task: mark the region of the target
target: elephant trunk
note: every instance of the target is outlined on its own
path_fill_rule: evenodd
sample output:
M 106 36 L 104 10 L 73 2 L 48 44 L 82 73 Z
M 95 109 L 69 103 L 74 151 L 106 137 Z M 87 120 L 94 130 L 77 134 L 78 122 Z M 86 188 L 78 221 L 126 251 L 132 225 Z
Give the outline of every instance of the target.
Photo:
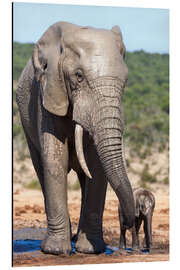
M 93 136 L 97 151 L 109 183 L 110 183 L 118 198 L 121 206 L 124 222 L 124 226 L 128 228 L 132 227 L 134 223 L 135 212 L 133 195 L 132 188 L 127 175 L 125 163 L 123 153 L 123 141 L 122 137 L 123 131 L 123 123 L 122 98 L 122 94 L 124 83 L 116 80 L 108 80 L 103 84 L 98 82 L 98 88 L 96 82 L 96 93 L 99 93 L 97 100 L 99 100 L 98 108 L 96 112 L 97 114 L 96 123 L 94 123 L 94 127 Z
M 122 137 L 117 138 L 115 134 L 111 134 L 108 139 L 104 137 L 98 142 L 96 142 L 97 146 L 97 151 L 104 169 L 108 181 L 115 192 L 119 200 L 121 207 L 122 211 L 122 215 L 124 219 L 124 225 L 127 229 L 133 226 L 135 213 L 134 206 L 134 202 L 132 189 L 127 174 L 124 160 L 123 156 L 122 143 Z
M 91 89 L 89 97 L 82 99 L 81 106 L 85 104 L 84 100 L 88 101 L 88 106 L 81 107 L 81 109 L 77 106 L 74 111 L 74 120 L 82 125 L 90 134 L 93 138 L 96 149 L 100 160 L 108 181 L 117 195 L 121 206 L 124 226 L 125 228 L 129 228 L 133 226 L 135 217 L 134 201 L 132 189 L 127 174 L 123 154 L 123 145 L 122 141 L 123 125 L 122 98 L 122 94 L 125 82 L 111 78 L 101 78 L 89 83 Z M 75 139 L 78 143 L 76 149 L 80 149 L 79 160 L 83 169 L 88 176 L 89 172 L 87 170 L 83 154 L 82 143 L 82 134 L 80 135 L 81 139 Z M 85 114 L 88 116 L 83 119 L 81 111 Z M 89 111 L 86 111 L 88 107 Z M 86 122 L 83 120 L 86 119 Z

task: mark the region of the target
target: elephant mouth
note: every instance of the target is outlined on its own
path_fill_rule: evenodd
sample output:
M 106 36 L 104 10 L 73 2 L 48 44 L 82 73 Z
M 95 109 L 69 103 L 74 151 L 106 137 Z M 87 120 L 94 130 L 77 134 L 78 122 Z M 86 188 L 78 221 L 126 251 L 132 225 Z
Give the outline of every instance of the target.
M 87 176 L 88 178 L 92 179 L 92 177 L 90 173 L 87 165 L 85 160 L 83 148 L 83 130 L 82 126 L 76 123 L 75 130 L 75 146 L 78 160 L 82 169 Z

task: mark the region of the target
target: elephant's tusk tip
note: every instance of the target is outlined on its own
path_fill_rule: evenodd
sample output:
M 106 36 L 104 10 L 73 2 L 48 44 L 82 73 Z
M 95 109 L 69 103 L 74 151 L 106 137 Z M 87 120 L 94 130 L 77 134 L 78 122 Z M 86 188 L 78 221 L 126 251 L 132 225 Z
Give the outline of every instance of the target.
M 84 155 L 83 148 L 83 142 L 82 144 L 83 136 L 83 129 L 80 125 L 76 124 L 75 131 L 75 143 L 76 151 L 79 162 L 81 166 L 81 167 L 88 178 L 92 179 L 92 177 L 87 166 Z
M 92 177 L 89 171 L 88 175 L 87 175 L 90 180 L 92 180 Z

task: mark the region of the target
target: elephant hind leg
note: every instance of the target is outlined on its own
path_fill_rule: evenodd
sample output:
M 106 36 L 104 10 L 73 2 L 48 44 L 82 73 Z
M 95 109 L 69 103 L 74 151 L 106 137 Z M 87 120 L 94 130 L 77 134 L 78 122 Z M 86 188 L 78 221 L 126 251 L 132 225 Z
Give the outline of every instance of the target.
M 72 241 L 77 242 L 79 232 L 80 232 L 81 225 L 83 221 L 83 211 L 85 199 L 85 190 L 86 180 L 86 176 L 84 172 L 82 171 L 77 171 L 78 178 L 80 183 L 81 191 L 81 207 L 80 214 L 79 223 L 77 231 L 77 233 L 72 237 Z
M 44 178 L 43 167 L 41 157 L 39 152 L 35 146 L 34 145 L 28 134 L 25 129 L 24 127 L 24 130 L 27 142 L 29 149 L 32 162 L 37 175 L 42 189 L 43 195 L 44 193 Z

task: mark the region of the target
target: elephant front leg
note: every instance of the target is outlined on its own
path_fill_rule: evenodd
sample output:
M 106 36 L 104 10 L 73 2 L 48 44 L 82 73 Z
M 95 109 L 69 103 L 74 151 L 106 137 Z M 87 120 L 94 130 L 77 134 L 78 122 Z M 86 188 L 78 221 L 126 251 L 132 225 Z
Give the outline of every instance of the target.
M 82 201 L 81 214 L 79 225 L 79 227 L 76 244 L 76 251 L 84 253 L 102 253 L 105 249 L 105 243 L 103 239 L 102 224 L 102 220 L 104 208 L 105 198 L 107 186 L 107 182 L 105 178 L 99 161 L 95 151 L 94 146 L 90 145 L 88 148 L 87 164 L 93 179 L 88 179 L 86 176 L 86 183 L 82 194 L 84 197 Z
M 63 143 L 59 140 L 53 135 L 48 133 L 45 133 L 43 138 L 44 142 L 42 158 L 43 158 L 44 178 L 44 193 L 45 207 L 47 218 L 47 234 L 41 245 L 41 250 L 45 253 L 55 254 L 57 255 L 62 253 L 67 254 L 71 253 L 70 230 L 70 226 L 68 210 L 67 205 L 67 167 L 68 159 L 67 142 Z

